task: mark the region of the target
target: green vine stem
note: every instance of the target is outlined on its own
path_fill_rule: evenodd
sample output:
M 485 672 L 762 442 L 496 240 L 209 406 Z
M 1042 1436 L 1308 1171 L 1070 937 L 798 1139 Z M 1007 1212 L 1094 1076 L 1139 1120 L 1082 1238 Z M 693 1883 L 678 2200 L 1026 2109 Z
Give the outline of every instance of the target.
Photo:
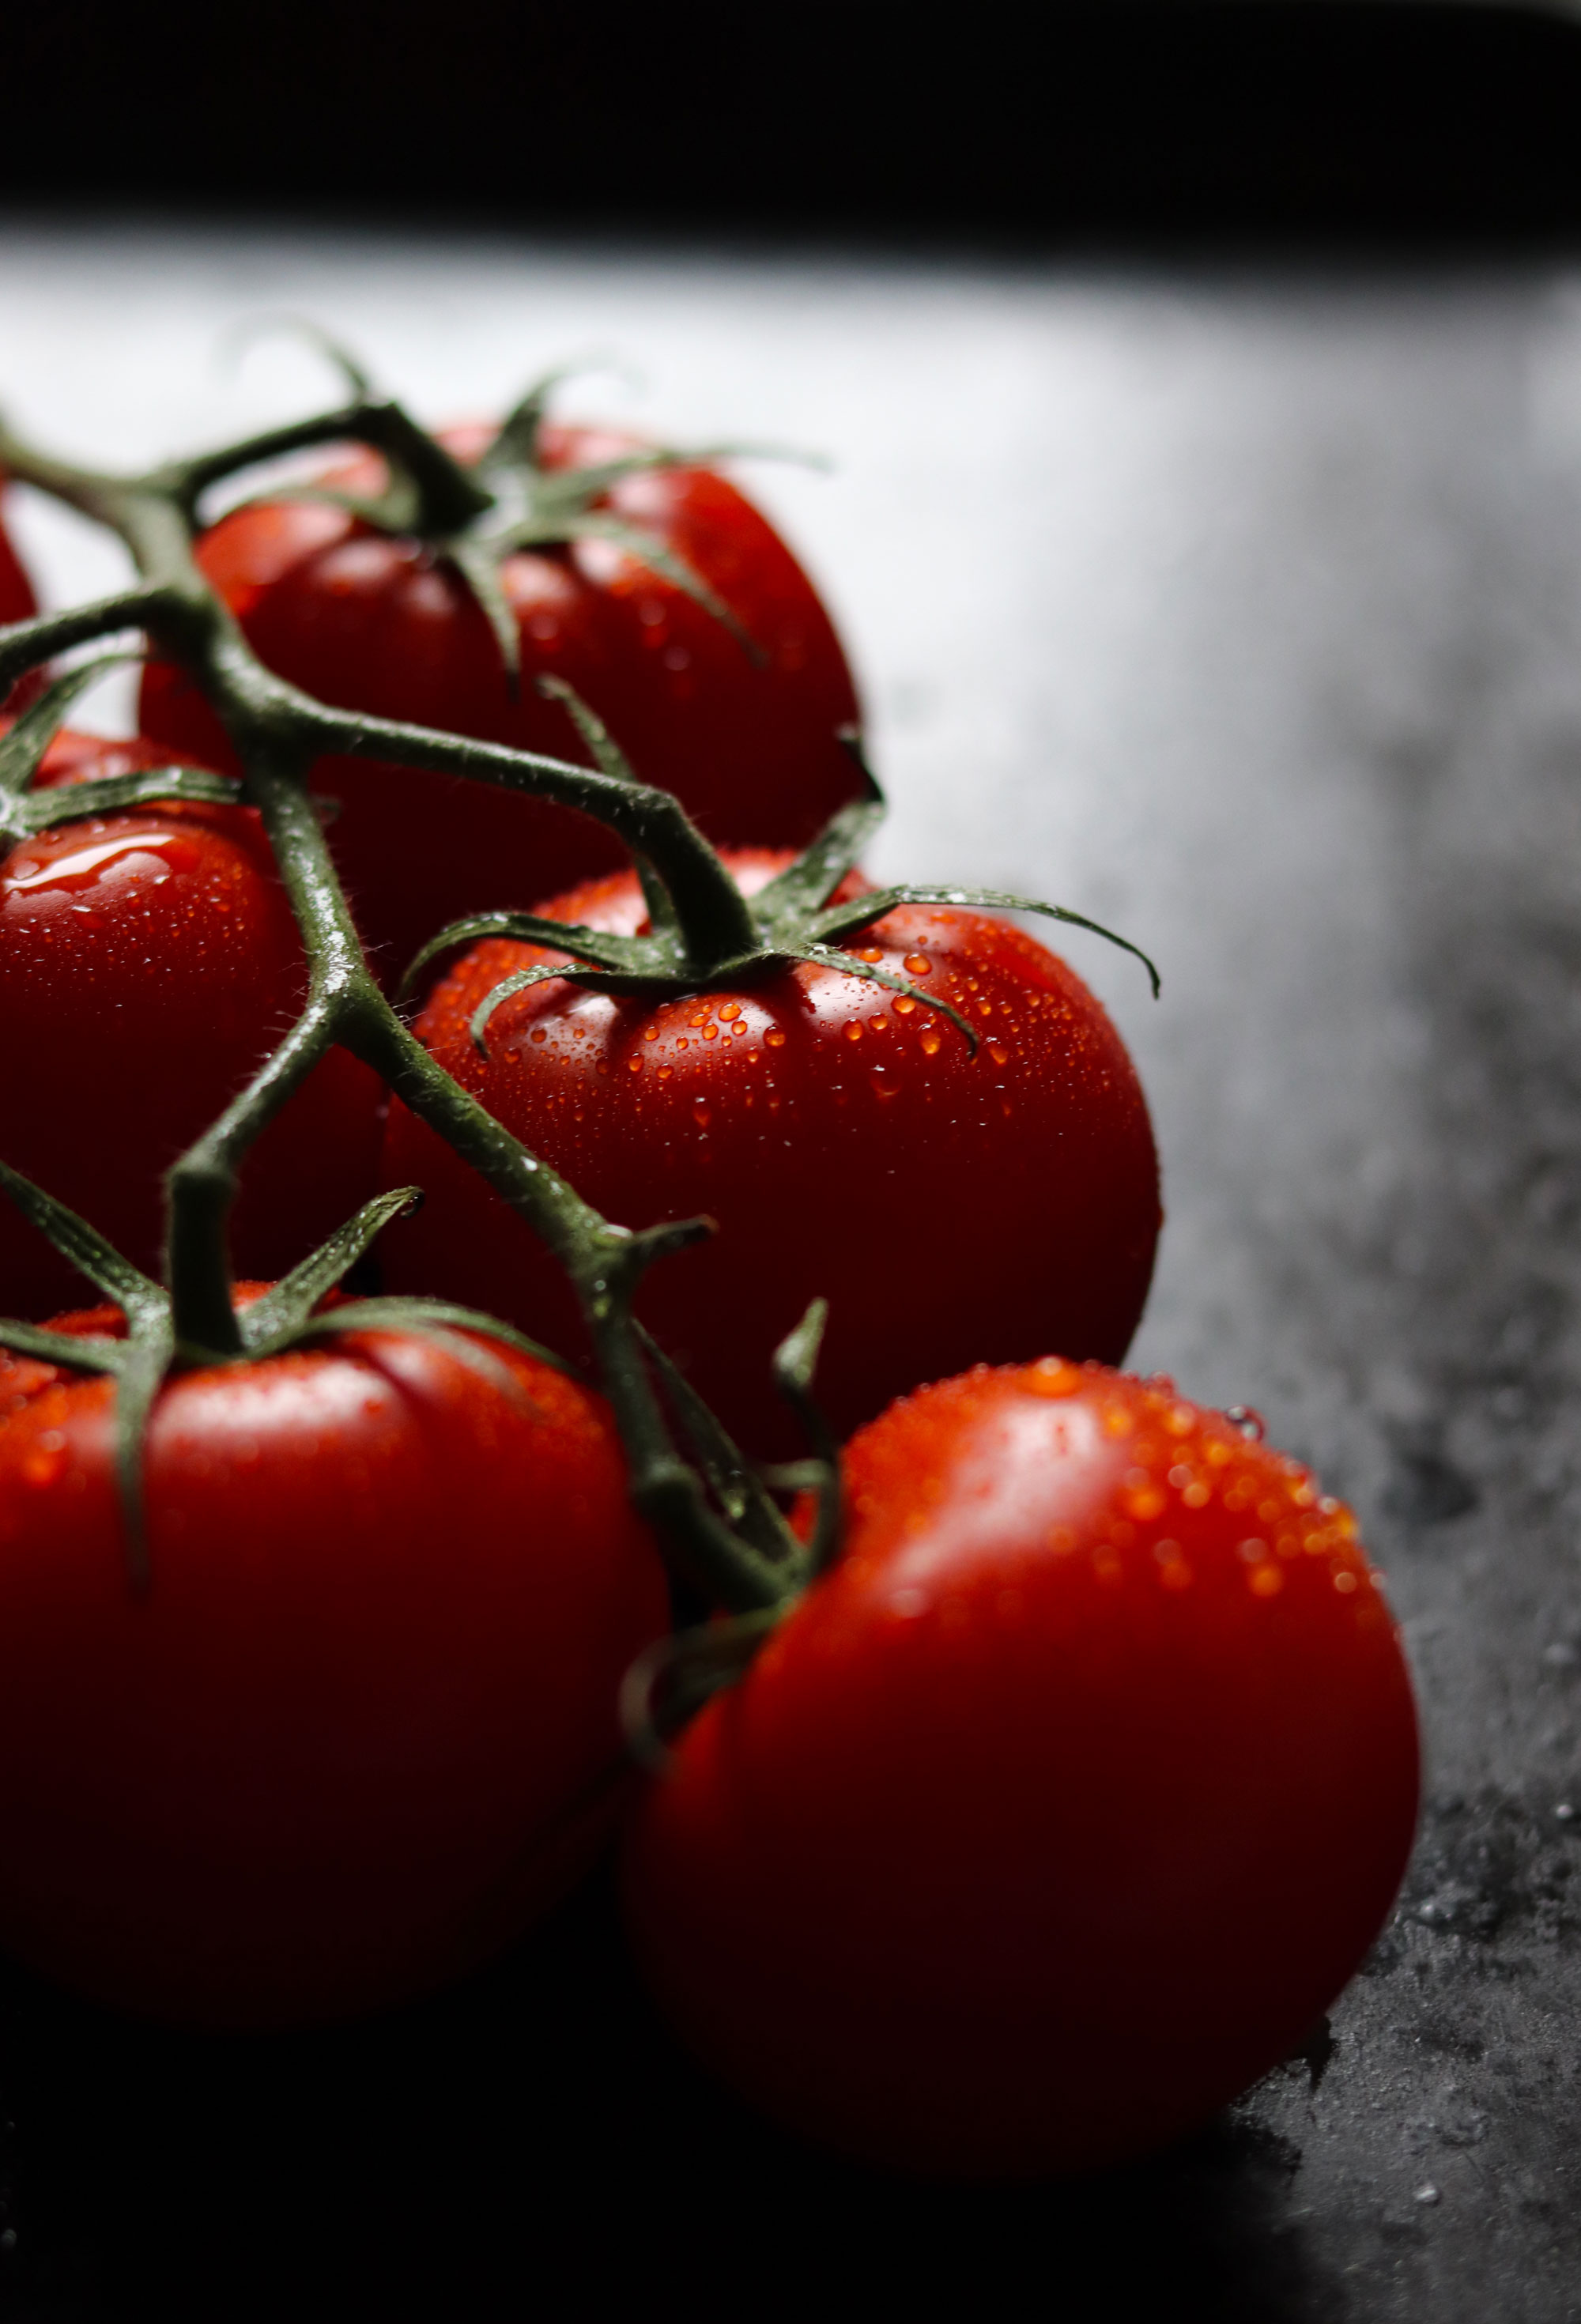
M 698 1472 L 677 1452 L 631 1313 L 633 1296 L 648 1266 L 709 1232 L 702 1219 L 633 1231 L 605 1220 L 544 1162 L 530 1153 L 447 1074 L 391 1008 L 369 971 L 307 785 L 308 769 L 320 755 L 356 753 L 518 789 L 596 816 L 660 872 L 679 918 L 701 948 L 726 953 L 751 933 L 735 882 L 670 795 L 600 770 L 326 706 L 275 676 L 259 661 L 192 554 L 199 502 L 208 486 L 258 461 L 313 444 L 356 439 L 374 445 L 422 489 L 439 490 L 446 456 L 390 405 L 361 396 L 337 410 L 132 479 L 72 466 L 41 453 L 0 425 L 0 466 L 116 532 L 132 554 L 139 583 L 90 604 L 0 629 L 0 695 L 15 678 L 73 647 L 138 628 L 186 669 L 224 722 L 244 770 L 239 796 L 258 809 L 310 964 L 308 1000 L 294 1027 L 249 1084 L 169 1173 L 167 1261 L 174 1354 L 188 1361 L 244 1360 L 247 1351 L 234 1308 L 226 1230 L 242 1157 L 323 1055 L 338 1044 L 366 1063 L 536 1230 L 566 1269 L 582 1309 L 627 1456 L 633 1499 L 661 1536 L 680 1574 L 730 1613 L 767 1612 L 798 1594 L 805 1559 L 786 1528 L 783 1554 L 768 1554 L 712 1506 Z M 69 804 L 90 813 L 82 786 Z

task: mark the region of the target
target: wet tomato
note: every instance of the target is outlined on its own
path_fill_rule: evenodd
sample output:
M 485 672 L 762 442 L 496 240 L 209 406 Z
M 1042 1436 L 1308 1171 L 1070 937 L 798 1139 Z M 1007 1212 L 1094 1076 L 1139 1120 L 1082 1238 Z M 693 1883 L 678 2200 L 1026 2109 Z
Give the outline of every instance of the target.
M 112 1467 L 111 1383 L 0 1353 L 0 1762 L 10 1771 L 0 1845 L 0 1942 L 49 1974 L 114 2003 L 190 2022 L 273 2024 L 373 2007 L 440 1980 L 504 1942 L 567 1886 L 598 1843 L 618 1795 L 615 1692 L 630 1658 L 666 1626 L 666 1591 L 655 1551 L 628 1507 L 620 1447 L 602 1400 L 562 1375 L 496 1342 L 359 1330 L 269 1360 L 175 1376 L 157 1401 L 145 1446 L 150 1590 L 133 1595 Z M 106 1309 L 68 1319 L 68 1329 L 105 1332 L 119 1319 Z
M 1296 2048 L 1356 1967 L 1391 1906 L 1413 1834 L 1419 1763 L 1411 1692 L 1394 1628 L 1345 1508 L 1323 1497 L 1307 1471 L 1154 1383 L 1055 1360 L 975 1371 L 901 1401 L 851 1442 L 846 1462 L 849 1536 L 840 1562 L 787 1616 L 740 1683 L 707 1702 L 641 1805 L 626 1865 L 631 1922 L 648 1975 L 685 2034 L 726 2078 L 799 2129 L 883 2163 L 942 2172 L 1022 2174 L 1096 2165 L 1160 2144 L 1192 2126 Z
M 619 481 L 601 504 L 677 556 L 728 605 L 756 652 L 679 586 L 607 540 L 515 554 L 500 569 L 520 641 L 521 684 L 513 686 L 487 621 L 453 567 L 418 540 L 386 536 L 335 507 L 282 499 L 227 515 L 200 541 L 199 558 L 268 666 L 331 704 L 584 761 L 587 755 L 562 706 L 540 696 L 535 679 L 548 672 L 568 680 L 609 724 L 643 780 L 673 791 L 717 842 L 801 844 L 858 786 L 837 731 L 857 716 L 853 681 L 826 611 L 782 540 L 736 487 L 706 467 L 643 473 Z M 381 969 L 396 972 L 443 923 L 476 909 L 516 908 L 622 860 L 620 845 L 585 817 L 477 785 L 367 761 L 323 761 L 313 779 L 342 805 L 330 841 Z M 219 766 L 231 765 L 214 715 L 180 672 L 155 663 L 144 676 L 144 730 Z M 553 470 L 591 466 L 632 450 L 631 438 L 564 426 L 543 431 L 543 465 Z M 454 430 L 447 440 L 465 457 L 482 451 L 485 430 Z M 337 475 L 365 492 L 380 471 L 365 461 Z
M 486 1060 L 468 1038 L 471 1013 L 500 978 L 554 956 L 514 941 L 488 940 L 466 954 L 434 991 L 417 1029 L 439 1061 L 529 1147 L 552 1162 L 605 1214 L 631 1226 L 707 1213 L 720 1229 L 712 1241 L 654 1268 L 638 1308 L 739 1440 L 757 1452 L 798 1449 L 794 1432 L 769 1382 L 770 1351 L 818 1294 L 833 1302 L 818 1376 L 818 1396 L 841 1434 L 921 1379 L 942 1377 L 974 1360 L 1029 1358 L 1049 1344 L 1112 1361 L 1123 1354 L 1145 1299 L 1160 1221 L 1157 1162 L 1144 1101 L 1125 1049 L 1096 1000 L 1063 962 L 1014 927 L 975 911 L 927 906 L 894 909 L 856 950 L 963 1011 L 981 1033 L 975 1056 L 958 1028 L 920 1002 L 831 969 L 800 964 L 769 982 L 678 999 L 607 998 L 553 979 L 502 1003 L 488 1024 Z M 517 1218 L 426 1129 L 393 1107 L 383 1167 L 386 1184 L 422 1184 L 429 1202 L 384 1238 L 391 1284 L 485 1305 L 564 1348 L 581 1342 L 559 1274 Z M 630 933 L 643 923 L 636 880 L 625 873 L 571 892 L 546 908 L 552 916 Z M 782 854 L 734 851 L 726 859 L 749 892 L 785 863 Z
M 306 964 L 296 928 L 254 814 L 233 807 L 172 804 L 63 825 L 15 846 L 0 866 L 0 1157 L 84 1215 L 143 1268 L 158 1276 L 164 1169 L 223 1110 L 288 1028 L 306 993 Z M 366 1067 L 339 1050 L 327 1057 L 261 1139 L 245 1166 L 234 1231 L 239 1265 L 254 1274 L 284 1272 L 351 1213 L 370 1191 L 380 1139 L 381 1085 Z M 79 1279 L 7 1204 L 0 1208 L 0 1313 L 38 1317 L 77 1295 Z M 169 755 L 143 742 L 115 743 L 65 733 L 51 744 L 40 779 L 57 783 L 159 764 Z

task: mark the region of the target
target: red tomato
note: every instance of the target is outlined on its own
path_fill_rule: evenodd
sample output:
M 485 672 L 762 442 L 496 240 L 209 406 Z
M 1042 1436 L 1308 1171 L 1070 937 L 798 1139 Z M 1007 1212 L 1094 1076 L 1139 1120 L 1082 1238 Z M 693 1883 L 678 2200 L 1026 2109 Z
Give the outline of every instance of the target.
M 1021 1369 L 979 1370 L 903 1400 L 852 1441 L 846 1462 L 849 1536 L 841 1561 L 791 1611 L 740 1683 L 703 1709 L 642 1806 L 627 1859 L 631 1923 L 650 1978 L 685 2034 L 722 2074 L 793 2126 L 883 2163 L 945 2172 L 1022 2174 L 1092 2166 L 1167 2142 L 1290 2053 L 1354 1971 L 1391 1904 L 1411 1843 L 1419 1760 L 1410 1688 L 1393 1626 L 1345 1508 L 1321 1498 L 1306 1471 L 1153 1383 L 1050 1360 Z
M 254 814 L 228 807 L 176 804 L 63 825 L 16 846 L 0 865 L 0 1156 L 82 1214 L 138 1265 L 157 1277 L 162 1220 L 162 1173 L 227 1105 L 288 1028 L 306 994 L 306 965 L 298 934 Z M 340 1050 L 324 1060 L 248 1157 L 234 1242 L 244 1272 L 279 1274 L 293 1265 L 367 1197 L 377 1161 L 381 1089 L 375 1075 Z M 0 1313 L 39 1317 L 80 1293 L 80 1278 L 7 1204 L 0 1204 Z M 40 779 L 49 784 L 156 765 L 166 756 L 142 741 L 117 744 L 66 733 L 53 742 Z
M 0 522 L 0 623 L 8 623 L 26 619 L 37 612 L 36 599 L 28 576 L 18 557 L 4 524 Z M 31 697 L 38 689 L 37 679 L 31 675 L 12 690 L 7 698 L 13 706 Z M 0 471 L 0 486 L 5 477 Z
M 650 1540 L 629 1509 L 620 1447 L 602 1400 L 559 1373 L 493 1342 L 455 1350 L 414 1333 L 360 1331 L 271 1360 L 178 1375 L 157 1402 L 145 1449 L 151 1591 L 132 1595 L 112 1467 L 111 1383 L 0 1353 L 0 1761 L 9 1771 L 0 1839 L 0 1941 L 49 1974 L 118 2005 L 198 2023 L 282 2023 L 376 2006 L 440 1980 L 504 1942 L 568 1886 L 597 1845 L 618 1793 L 615 1693 L 630 1658 L 666 1627 L 666 1585 Z M 66 1319 L 65 1328 L 103 1332 L 119 1322 L 110 1308 Z
M 606 541 L 535 550 L 508 558 L 500 576 L 516 619 L 522 670 L 513 690 L 486 619 L 450 564 L 418 540 L 387 537 L 332 506 L 282 500 L 242 509 L 222 519 L 201 541 L 199 558 L 266 664 L 328 703 L 582 761 L 588 756 L 563 707 L 538 694 L 536 678 L 551 672 L 569 681 L 606 721 L 643 780 L 673 791 L 716 841 L 802 844 L 860 786 L 836 731 L 858 715 L 851 678 L 827 613 L 786 546 L 754 506 L 719 475 L 703 468 L 651 472 L 616 484 L 608 510 L 660 540 L 721 597 L 762 650 L 762 661 L 685 591 Z M 382 968 L 394 973 L 448 920 L 484 908 L 516 908 L 623 860 L 621 845 L 594 824 L 567 811 L 474 784 L 370 761 L 326 760 L 314 779 L 342 803 L 330 841 Z M 227 769 L 233 762 L 213 715 L 182 674 L 154 663 L 143 678 L 143 724 L 148 733 Z M 547 428 L 541 446 L 548 468 L 589 466 L 633 450 L 632 439 L 585 429 Z M 377 484 L 379 467 L 365 461 L 337 475 L 361 491 Z M 486 431 L 451 431 L 452 448 L 476 458 Z
M 980 1359 L 1024 1359 L 1049 1343 L 1112 1360 L 1123 1354 L 1145 1299 L 1160 1221 L 1156 1158 L 1145 1104 L 1128 1056 L 1099 1003 L 1064 963 L 1016 928 L 972 910 L 906 906 L 880 921 L 863 954 L 966 1012 L 983 1036 L 975 1057 L 958 1028 L 919 1002 L 837 971 L 801 964 L 769 983 L 680 999 L 608 999 L 554 979 L 504 1002 L 489 1023 L 486 1060 L 467 1036 L 472 1010 L 502 976 L 554 956 L 524 944 L 491 939 L 467 952 L 434 991 L 416 1029 L 446 1069 L 607 1216 L 632 1227 L 706 1213 L 720 1227 L 710 1243 L 661 1263 L 646 1279 L 639 1309 L 739 1440 L 758 1453 L 801 1447 L 769 1379 L 770 1351 L 818 1293 L 832 1300 L 817 1391 L 840 1435 L 912 1384 Z M 524 1225 L 433 1135 L 395 1105 L 385 1142 L 384 1183 L 424 1185 L 426 1206 L 384 1238 L 388 1280 L 483 1305 L 567 1348 L 583 1344 L 559 1273 Z M 643 911 L 634 875 L 624 872 L 541 907 L 555 917 L 632 933 Z M 726 859 L 749 893 L 788 859 L 735 851 Z
M 28 618 L 37 611 L 36 599 L 30 581 L 4 526 L 0 523 L 0 622 L 7 623 Z M 5 480 L 0 474 L 0 485 Z

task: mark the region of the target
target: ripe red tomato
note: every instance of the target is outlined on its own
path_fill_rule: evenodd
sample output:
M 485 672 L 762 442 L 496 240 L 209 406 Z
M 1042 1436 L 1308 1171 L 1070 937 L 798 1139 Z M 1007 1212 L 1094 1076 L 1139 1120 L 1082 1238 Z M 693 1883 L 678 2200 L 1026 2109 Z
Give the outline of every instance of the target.
M 336 507 L 284 500 L 245 507 L 222 519 L 200 541 L 199 559 L 270 667 L 328 703 L 582 761 L 588 755 L 563 707 L 538 694 L 537 677 L 551 672 L 569 682 L 610 725 L 643 780 L 673 791 L 715 841 L 803 844 L 860 785 L 836 731 L 858 715 L 850 674 L 827 613 L 781 539 L 735 487 L 706 467 L 648 472 L 617 482 L 602 505 L 664 544 L 723 599 L 761 650 L 761 660 L 687 592 L 606 540 L 532 550 L 507 558 L 500 574 L 520 637 L 521 682 L 513 688 L 485 614 L 451 565 L 416 539 L 386 537 Z M 366 760 L 322 761 L 314 780 L 342 803 L 330 841 L 381 967 L 395 973 L 442 924 L 480 909 L 516 908 L 623 860 L 621 845 L 597 825 L 566 810 L 459 780 Z M 143 678 L 144 731 L 223 768 L 234 764 L 212 713 L 180 672 L 153 663 Z M 633 450 L 633 439 L 584 428 L 545 429 L 543 464 L 556 470 L 595 465 Z M 382 470 L 367 459 L 336 473 L 337 482 L 365 493 Z M 446 438 L 463 457 L 476 457 L 487 433 L 473 428 Z
M 1306 1471 L 1153 1383 L 1052 1360 L 1020 1369 L 979 1370 L 903 1400 L 852 1441 L 845 1463 L 850 1528 L 843 1557 L 783 1621 L 739 1683 L 708 1702 L 641 1805 L 627 1860 L 631 1923 L 648 1975 L 685 2034 L 725 2077 L 803 2132 L 887 2163 L 948 2172 L 1021 2174 L 1098 2165 L 1175 2137 L 1290 2052 L 1353 1972 L 1389 1910 L 1410 1849 L 1419 1787 L 1412 1693 L 1392 1624 L 1345 1508 L 1320 1496 Z
M 0 523 L 0 622 L 7 623 L 28 618 L 37 611 L 36 600 L 30 580 L 4 525 Z M 0 472 L 0 487 L 4 483 L 4 475 Z
M 245 1084 L 289 1026 L 306 994 L 306 965 L 297 931 L 254 815 L 240 808 L 175 804 L 62 825 L 16 846 L 0 864 L 0 1156 L 86 1217 L 141 1268 L 157 1276 L 162 1222 L 162 1173 Z M 381 1084 L 349 1054 L 332 1051 L 264 1134 L 248 1159 L 235 1222 L 235 1250 L 244 1272 L 278 1274 L 297 1263 L 370 1193 L 379 1149 Z M 39 1317 L 81 1294 L 76 1273 L 5 1204 L 0 1205 L 0 1313 Z M 68 733 L 56 737 L 40 775 L 46 785 L 159 765 L 167 756 L 142 741 L 116 744 Z
M 974 910 L 901 907 L 879 923 L 860 956 L 911 978 L 969 1016 L 983 1036 L 974 1056 L 958 1028 L 919 1002 L 837 971 L 802 964 L 768 983 L 679 999 L 608 998 L 553 979 L 504 1002 L 489 1022 L 486 1060 L 468 1038 L 471 1013 L 501 977 L 555 956 L 525 944 L 489 939 L 466 953 L 434 991 L 416 1029 L 446 1069 L 607 1216 L 632 1227 L 706 1213 L 720 1227 L 711 1242 L 654 1268 L 639 1309 L 741 1443 L 758 1453 L 800 1447 L 770 1382 L 770 1351 L 818 1294 L 832 1301 L 817 1392 L 840 1435 L 920 1379 L 944 1376 L 977 1359 L 1029 1358 L 1048 1343 L 1113 1361 L 1123 1354 L 1145 1299 L 1160 1221 L 1156 1157 L 1144 1102 L 1128 1056 L 1100 1005 L 1064 963 L 1016 928 Z M 487 1306 L 562 1348 L 583 1344 L 559 1273 L 525 1227 L 442 1143 L 399 1106 L 393 1106 L 383 1167 L 385 1183 L 423 1185 L 428 1203 L 384 1240 L 389 1281 Z M 630 933 L 643 923 L 639 887 L 628 872 L 541 907 L 554 917 Z M 749 893 L 787 862 L 782 854 L 734 851 L 726 859 Z
M 626 1498 L 623 1459 L 606 1406 L 584 1387 L 502 1344 L 361 1329 L 274 1359 L 177 1375 L 160 1396 L 145 1444 L 150 1592 L 131 1593 L 111 1457 L 111 1383 L 0 1352 L 0 1762 L 10 1771 L 0 1838 L 0 1941 L 42 1970 L 113 2003 L 188 2021 L 239 2024 L 305 2020 L 380 2005 L 442 1979 L 506 1941 L 568 1886 L 598 1844 L 618 1795 L 615 1699 L 623 1670 L 667 1622 L 663 1571 Z M 120 1321 L 106 1308 L 55 1327 L 104 1333 Z
M 38 610 L 31 582 L 4 525 L 0 522 L 0 624 L 27 619 Z M 11 690 L 5 700 L 12 708 L 29 698 L 38 690 L 37 679 L 30 676 Z M 4 485 L 4 474 L 0 471 L 0 486 Z

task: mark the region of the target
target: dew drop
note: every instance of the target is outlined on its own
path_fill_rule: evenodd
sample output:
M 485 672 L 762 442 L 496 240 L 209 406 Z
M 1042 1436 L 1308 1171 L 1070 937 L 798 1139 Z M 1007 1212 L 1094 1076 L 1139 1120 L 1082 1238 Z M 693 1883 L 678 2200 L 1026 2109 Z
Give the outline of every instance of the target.
M 693 1101 L 692 1109 L 693 1117 L 698 1127 L 705 1130 L 708 1127 L 711 1118 L 710 1109 L 705 1101 L 699 1098 Z
M 1008 1060 L 1008 1053 L 1001 1044 L 992 1041 L 987 1044 L 987 1054 L 995 1065 L 1003 1066 Z
M 783 1031 L 776 1028 L 771 1028 L 763 1034 L 766 1046 L 776 1048 L 783 1047 L 787 1037 Z
M 640 1056 L 633 1053 L 627 1057 L 627 1070 L 633 1074 L 639 1074 L 642 1069 L 642 1061 Z
M 712 1041 L 718 1038 L 719 1027 L 712 1021 L 704 1026 L 702 1037 L 705 1041 Z
M 541 1045 L 547 1040 L 547 1034 L 545 1028 L 541 1027 L 536 1027 L 532 1029 L 530 1036 L 532 1042 L 537 1045 Z
M 920 1035 L 920 1045 L 924 1054 L 930 1056 L 938 1054 L 941 1047 L 941 1037 L 936 1030 L 929 1028 Z
M 659 1027 L 651 1025 L 644 1029 L 643 1038 L 648 1044 L 655 1043 L 660 1038 Z
M 915 977 L 926 976 L 931 973 L 932 964 L 926 956 L 915 953 L 906 956 L 904 963 L 905 971 L 910 975 Z
M 740 1003 L 730 1000 L 721 1006 L 718 1011 L 719 1019 L 725 1022 L 731 1022 L 739 1018 L 741 1014 Z
M 855 1019 L 849 1019 L 843 1028 L 844 1037 L 849 1043 L 859 1043 L 863 1037 L 863 1028 L 861 1023 Z
M 869 964 L 876 964 L 882 962 L 883 954 L 882 948 L 874 945 L 870 945 L 861 949 L 855 956 Z
M 901 995 L 896 997 L 892 1005 L 895 1015 L 902 1017 L 914 1013 L 918 1004 L 914 998 L 909 995 Z

